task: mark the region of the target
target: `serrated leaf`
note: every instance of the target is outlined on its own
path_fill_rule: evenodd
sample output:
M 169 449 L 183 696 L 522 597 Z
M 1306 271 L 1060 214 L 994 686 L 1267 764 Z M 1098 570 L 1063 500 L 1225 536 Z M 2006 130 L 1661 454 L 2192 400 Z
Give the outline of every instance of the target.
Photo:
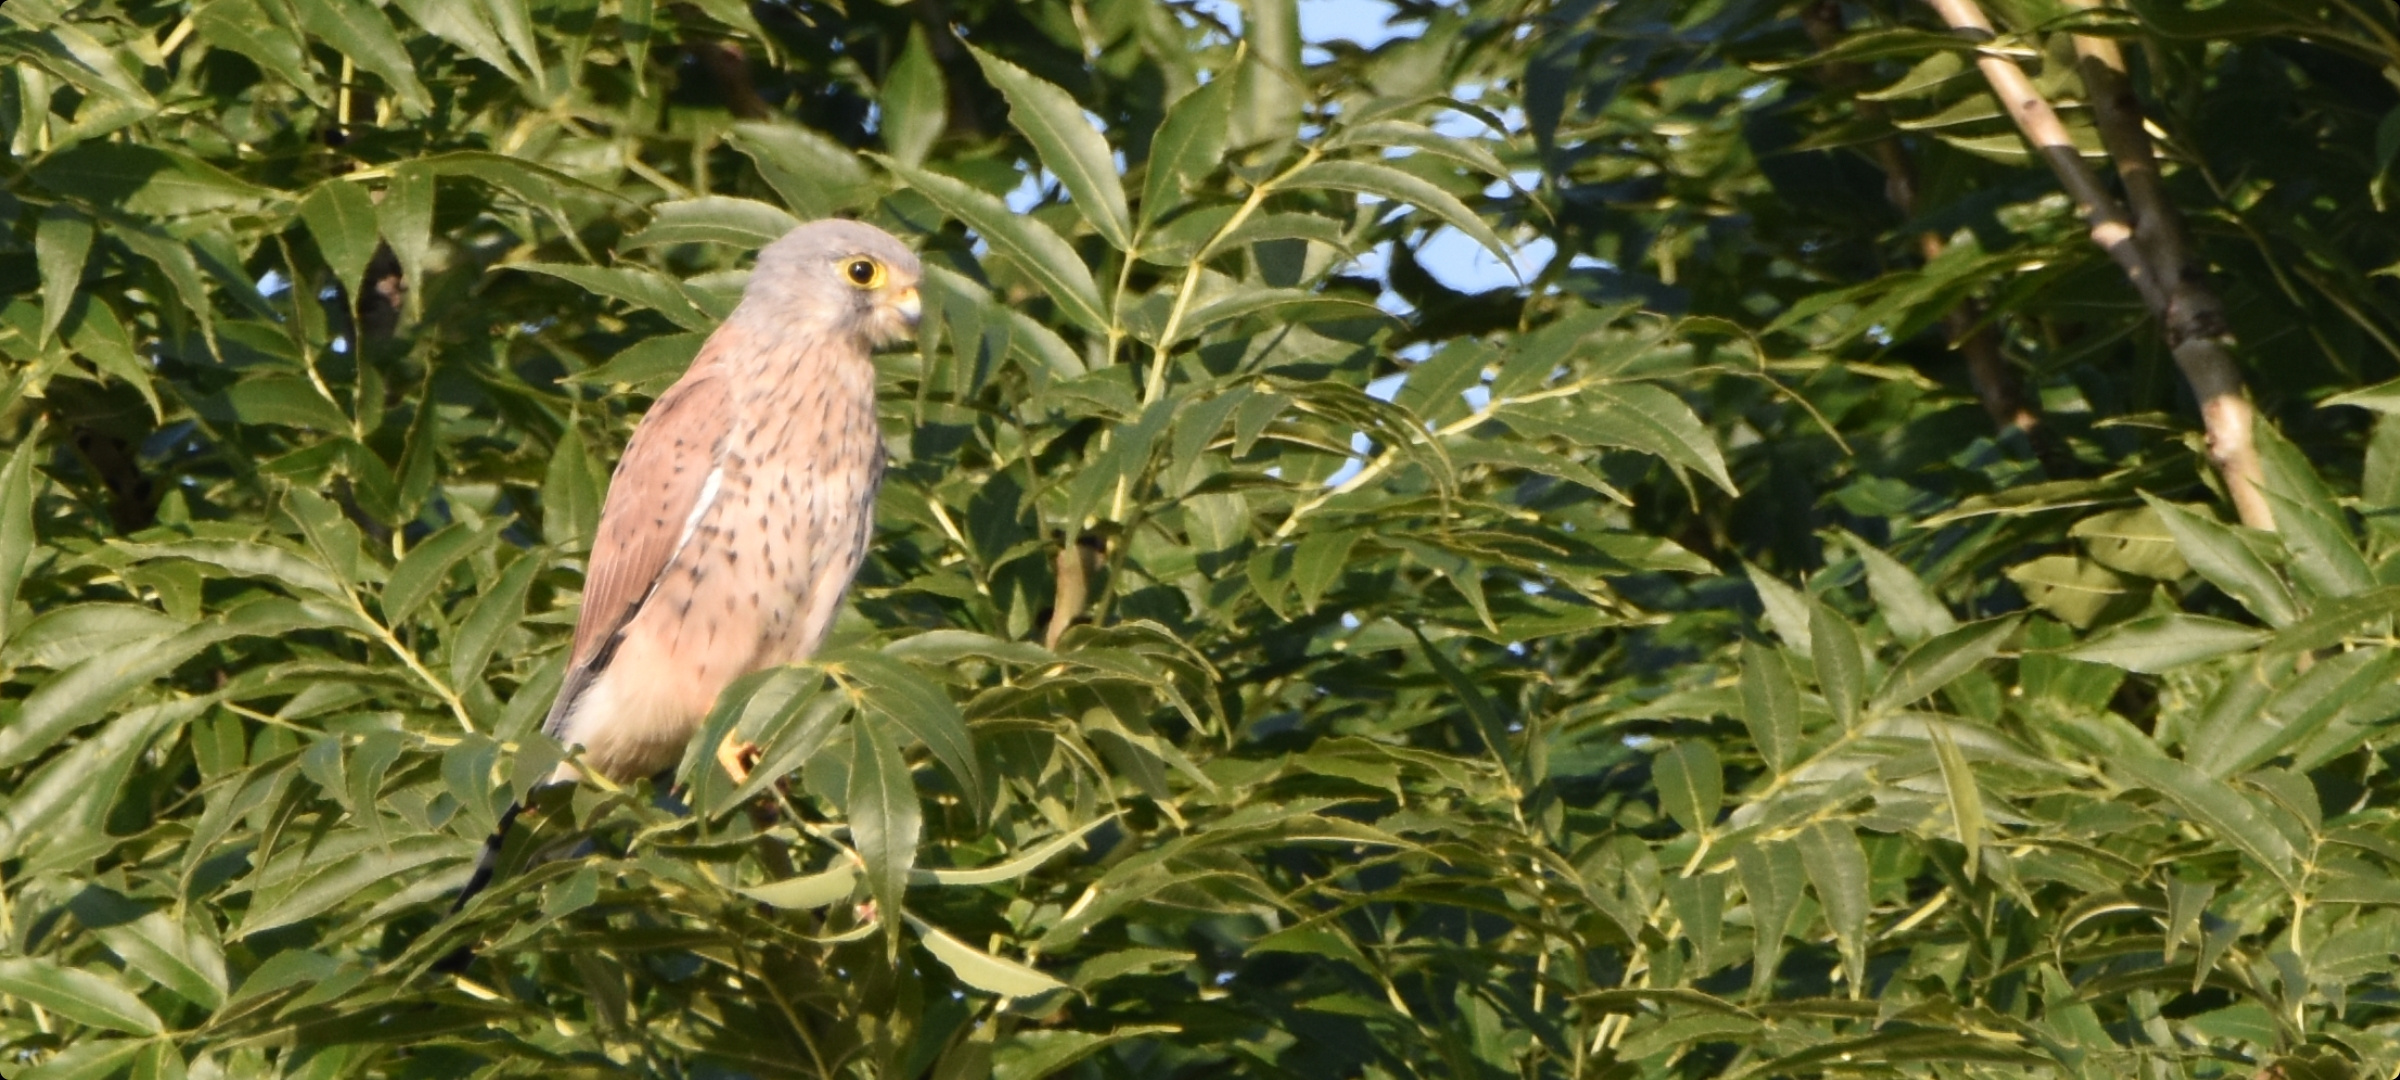
M 460 521 L 416 542 L 391 570 L 381 595 L 383 614 L 387 625 L 398 626 L 407 622 L 417 609 L 439 592 L 453 567 L 460 561 L 491 542 L 506 523 L 493 521 L 476 528 Z
M 2144 493 L 2143 498 L 2175 540 L 2179 552 L 2194 570 L 2272 626 L 2282 627 L 2296 620 L 2300 614 L 2281 577 L 2247 544 L 2227 526 L 2185 508 Z
M 940 65 L 932 55 L 923 26 L 911 21 L 901 53 L 884 74 L 878 94 L 881 120 L 879 133 L 890 156 L 909 165 L 921 165 L 948 124 L 948 94 Z
M 41 283 L 42 309 L 41 329 L 35 343 L 37 348 L 46 348 L 78 294 L 95 231 L 92 220 L 69 206 L 55 205 L 44 211 L 36 228 L 35 253 Z
M 1219 78 L 1194 89 L 1172 104 L 1151 142 L 1140 212 L 1145 229 L 1164 218 L 1167 212 L 1184 203 L 1187 187 L 1214 172 L 1222 163 L 1231 104 L 1226 100 L 1233 81 Z
M 562 548 L 585 546 L 596 533 L 601 507 L 603 481 L 590 459 L 578 424 L 570 422 L 563 428 L 549 460 L 542 489 L 542 530 L 545 543 Z
M 1845 537 L 1865 566 L 1868 587 L 1877 609 L 1902 642 L 1913 645 L 1954 629 L 1958 623 L 1945 604 L 1906 566 L 1856 537 Z
M 1032 143 L 1045 169 L 1065 187 L 1075 207 L 1100 236 L 1119 251 L 1131 250 L 1133 231 L 1126 198 L 1108 141 L 1086 120 L 1082 108 L 1067 92 L 970 44 L 968 48 L 989 80 L 1003 93 L 1010 105 L 1010 122 Z
M 1678 743 L 1652 760 L 1652 775 L 1657 785 L 1662 808 L 1688 832 L 1698 835 L 1711 831 L 1722 803 L 1723 793 L 1722 767 L 1714 748 L 1704 741 L 1687 740 Z
M 879 720 L 863 715 L 851 724 L 852 752 L 844 802 L 854 848 L 865 863 L 868 886 L 893 934 L 897 934 L 897 916 L 903 909 L 904 891 L 914 862 L 921 829 L 921 812 L 909 768 Z
M 359 185 L 338 178 L 322 182 L 300 201 L 299 212 L 345 294 L 354 302 L 380 238 L 373 201 Z
M 1821 602 L 1811 601 L 1808 620 L 1811 649 L 1820 690 L 1833 714 L 1845 729 L 1854 729 L 1858 721 L 1866 690 L 1866 657 L 1855 628 L 1844 618 Z
M 1740 695 L 1743 707 L 1742 719 L 1756 747 L 1772 772 L 1782 774 L 1798 759 L 1801 737 L 1797 685 L 1780 655 L 1772 648 L 1752 642 L 1743 642 L 1741 649 Z
M 712 195 L 660 204 L 652 208 L 651 222 L 620 245 L 621 250 L 685 243 L 718 243 L 753 249 L 765 246 L 802 224 L 793 214 L 761 201 Z
M 1044 289 L 1070 321 L 1093 333 L 1104 333 L 1109 325 L 1105 306 L 1090 271 L 1072 246 L 1036 218 L 1015 214 L 1001 200 L 956 179 L 889 158 L 878 159 L 907 184 L 984 238 L 995 253 L 1005 256 Z
M 1797 838 L 1807 875 L 1841 947 L 1850 987 L 1860 986 L 1864 977 L 1867 920 L 1871 906 L 1869 894 L 1871 876 L 1865 852 L 1852 828 L 1846 823 L 1819 821 L 1802 830 Z
M 490 588 L 476 598 L 461 619 L 449 649 L 448 668 L 453 687 L 462 687 L 480 678 L 503 634 L 516 626 L 523 616 L 526 600 L 544 557 L 538 551 L 519 553 Z
M 2073 627 L 2088 628 L 2113 609 L 2132 602 L 2140 595 L 2139 588 L 2098 562 L 2071 555 L 2053 555 L 2008 567 L 2003 573 L 2020 588 L 2030 602 Z
M 2293 880 L 2295 854 L 2289 841 L 2269 823 L 2258 807 L 2230 786 L 2185 763 L 2163 757 L 2135 754 L 2113 759 L 2109 766 L 2139 785 L 2160 792 L 2187 815 L 2248 856 L 2286 884 Z
M 1879 714 L 1914 703 L 1930 695 L 1992 658 L 2015 632 L 2022 619 L 2018 615 L 1966 624 L 1929 640 L 1911 651 L 1890 670 L 1867 704 L 1868 713 Z
M 650 269 L 631 266 L 604 267 L 526 262 L 507 264 L 507 268 L 559 278 L 601 295 L 656 312 L 689 331 L 710 331 L 728 311 L 713 311 L 703 306 L 707 297 Z
M 379 9 L 362 0 L 290 0 L 302 26 L 363 69 L 376 75 L 391 89 L 412 116 L 422 116 L 432 108 L 432 99 L 416 75 L 416 66 L 389 21 Z
M 10 454 L 5 465 L 0 467 L 0 646 L 13 646 L 15 604 L 30 561 L 36 536 L 33 509 L 34 495 L 41 479 L 32 466 L 46 448 L 41 438 L 45 426 L 37 420 L 25 441 Z
M 879 184 L 852 151 L 813 131 L 793 124 L 746 121 L 734 124 L 726 141 L 751 159 L 763 176 L 795 214 L 808 219 L 820 219 L 862 206 L 874 200 Z
M 1116 819 L 1114 814 L 1095 820 L 1034 847 L 1014 858 L 986 867 L 951 869 L 919 869 L 911 872 L 912 884 L 930 884 L 953 887 L 990 885 L 1021 878 L 1056 856 L 1077 845 L 1092 831 Z
M 2253 648 L 2269 639 L 2268 631 L 2207 617 L 2176 613 L 2155 616 L 2116 626 L 2099 637 L 2063 654 L 2072 659 L 2106 664 L 2142 673 L 2160 673 L 2188 664 Z
M 1423 179 L 1392 167 L 1361 161 L 1319 161 L 1300 170 L 1286 181 L 1284 186 L 1297 190 L 1329 189 L 1356 192 L 1421 208 L 1477 242 L 1514 273 L 1513 254 L 1482 218 L 1448 192 Z
M 1974 879 L 1981 865 L 1980 848 L 1988 824 L 1980 789 L 1968 760 L 1959 749 L 1946 724 L 1928 718 L 1926 725 L 1928 736 L 1934 747 L 1955 832 L 1965 851 L 1964 866 L 1970 881 Z
M 924 742 L 967 797 L 979 818 L 988 812 L 983 774 L 965 720 L 955 703 L 924 676 L 881 655 L 851 652 L 823 658 L 822 662 L 861 688 L 860 703 L 869 715 L 861 718 L 870 722 L 879 717 Z
M 139 1035 L 159 1035 L 165 1028 L 157 1014 L 130 991 L 97 971 L 64 968 L 45 959 L 26 957 L 0 958 L 0 991 L 87 1026 Z
M 912 917 L 908 920 L 929 951 L 963 982 L 976 989 L 1006 997 L 1031 997 L 1068 988 L 1066 984 L 1030 966 L 984 952 L 957 940 L 937 927 Z
M 738 892 L 757 901 L 780 909 L 793 910 L 813 910 L 825 907 L 848 898 L 855 892 L 859 876 L 857 867 L 842 863 L 822 872 L 786 879 L 759 886 L 738 888 Z
M 168 217 L 251 207 L 276 194 L 184 152 L 154 146 L 113 143 L 85 143 L 46 157 L 27 173 L 34 183 L 60 194 L 87 200 L 125 213 L 149 217 Z

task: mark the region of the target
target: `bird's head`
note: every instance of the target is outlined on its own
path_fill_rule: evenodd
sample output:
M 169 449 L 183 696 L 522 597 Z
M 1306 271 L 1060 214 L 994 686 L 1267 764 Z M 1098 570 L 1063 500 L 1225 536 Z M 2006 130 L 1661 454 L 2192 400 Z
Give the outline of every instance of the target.
M 802 225 L 762 249 L 744 298 L 744 306 L 759 305 L 775 313 L 859 342 L 869 349 L 910 336 L 919 318 L 921 265 L 916 255 L 897 239 L 874 225 L 832 218 Z

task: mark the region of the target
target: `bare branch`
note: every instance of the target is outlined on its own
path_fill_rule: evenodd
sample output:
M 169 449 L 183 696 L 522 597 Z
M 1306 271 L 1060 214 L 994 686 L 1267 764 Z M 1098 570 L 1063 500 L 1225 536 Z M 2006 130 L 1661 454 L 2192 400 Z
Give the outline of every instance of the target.
M 2112 41 L 2078 38 L 2080 63 L 2102 136 L 2140 216 L 2131 219 L 2081 157 L 2056 113 L 2013 59 L 1980 50 L 1976 63 L 2023 136 L 2049 165 L 2086 220 L 2092 239 L 2118 263 L 2164 329 L 2170 351 L 2199 404 L 2212 462 L 2222 475 L 2243 524 L 2273 530 L 2274 516 L 2260 486 L 2263 476 L 2252 435 L 2255 413 L 2234 358 L 2220 303 L 2191 267 L 2180 221 L 2163 192 L 2155 155 L 2125 74 L 2123 56 Z M 1990 40 L 1994 31 L 1975 0 L 1927 0 L 1949 27 L 1979 41 Z

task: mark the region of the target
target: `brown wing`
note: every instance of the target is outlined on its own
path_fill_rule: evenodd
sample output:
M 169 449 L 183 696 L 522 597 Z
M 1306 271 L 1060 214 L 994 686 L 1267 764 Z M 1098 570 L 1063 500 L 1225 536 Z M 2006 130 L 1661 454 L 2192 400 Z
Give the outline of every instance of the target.
M 604 642 L 630 620 L 676 552 L 722 452 L 732 421 L 729 380 L 713 370 L 695 371 L 663 394 L 641 421 L 615 471 L 605 499 L 588 566 L 583 601 L 575 636 L 574 663 L 587 665 Z
M 705 495 L 713 494 L 709 479 L 719 460 L 733 423 L 731 381 L 713 360 L 723 337 L 719 334 L 704 347 L 691 372 L 663 393 L 638 425 L 612 477 L 590 555 L 569 672 L 544 726 L 554 733 L 579 694 L 608 663 L 616 635 L 632 619 L 676 554 L 689 522 Z

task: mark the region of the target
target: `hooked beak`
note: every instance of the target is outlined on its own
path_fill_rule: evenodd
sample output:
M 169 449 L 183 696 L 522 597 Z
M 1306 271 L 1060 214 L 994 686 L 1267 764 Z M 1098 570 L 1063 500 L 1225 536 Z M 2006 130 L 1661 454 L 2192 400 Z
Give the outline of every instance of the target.
M 915 328 L 919 322 L 921 314 L 921 301 L 917 287 L 911 286 L 899 291 L 893 302 L 893 308 L 900 314 L 911 329 Z

